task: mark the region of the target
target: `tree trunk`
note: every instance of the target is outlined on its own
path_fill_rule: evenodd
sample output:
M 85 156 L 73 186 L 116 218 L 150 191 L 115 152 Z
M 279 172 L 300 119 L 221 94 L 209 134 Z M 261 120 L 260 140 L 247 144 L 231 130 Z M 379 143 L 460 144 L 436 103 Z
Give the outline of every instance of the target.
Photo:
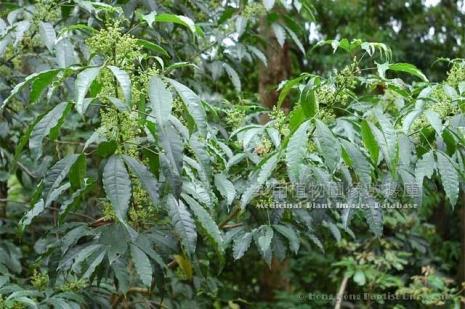
M 260 33 L 266 42 L 265 53 L 267 60 L 267 66 L 261 64 L 259 71 L 259 93 L 261 102 L 263 106 L 271 110 L 277 103 L 279 94 L 277 88 L 281 81 L 286 80 L 290 77 L 291 69 L 291 65 L 289 53 L 289 47 L 286 42 L 282 48 L 279 44 L 271 28 L 267 23 L 266 18 L 262 17 L 260 21 Z M 287 261 L 279 261 L 273 257 L 270 269 L 266 269 L 263 273 L 260 279 L 261 289 L 260 295 L 261 299 L 268 302 L 272 301 L 276 290 L 289 290 L 289 280 L 283 275 L 288 266 Z M 289 112 L 289 100 L 285 100 L 282 105 L 285 112 Z M 259 121 L 263 124 L 269 121 L 268 115 L 262 115 Z
M 7 182 L 0 182 L 0 220 L 6 218 L 6 211 L 8 195 L 8 186 Z
M 267 58 L 267 66 L 260 64 L 259 73 L 259 94 L 262 105 L 271 110 L 277 102 L 279 94 L 277 90 L 276 90 L 280 82 L 289 78 L 291 73 L 291 63 L 289 53 L 289 46 L 286 42 L 283 47 L 280 46 L 271 28 L 267 23 L 266 19 L 263 16 L 260 21 L 260 33 L 266 43 L 265 54 Z M 289 100 L 285 100 L 282 105 L 283 109 L 287 112 L 289 109 Z M 263 124 L 267 122 L 268 118 L 264 117 L 262 120 Z

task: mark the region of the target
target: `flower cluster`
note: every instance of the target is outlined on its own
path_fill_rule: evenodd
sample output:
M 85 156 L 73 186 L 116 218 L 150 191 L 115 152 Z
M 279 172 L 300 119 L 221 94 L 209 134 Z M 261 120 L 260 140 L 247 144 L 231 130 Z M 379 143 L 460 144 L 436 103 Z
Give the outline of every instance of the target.
M 123 32 L 123 30 L 118 21 L 114 22 L 108 23 L 104 29 L 102 29 L 88 39 L 86 42 L 92 54 L 97 54 L 105 57 L 110 64 L 114 65 L 126 70 L 133 70 L 135 61 L 143 56 L 141 51 L 141 47 L 137 44 L 137 40 L 131 35 Z
M 143 227 L 145 222 L 154 222 L 155 210 L 149 198 L 148 194 L 142 187 L 141 183 L 137 178 L 133 178 L 132 181 L 133 186 L 132 195 L 132 206 L 128 214 L 130 220 L 133 225 L 139 227 Z
M 287 117 L 284 111 L 276 106 L 274 106 L 272 112 L 270 113 L 270 117 L 273 121 L 273 125 L 283 136 L 287 136 L 291 133 L 287 122 Z
M 37 0 L 35 4 L 35 10 L 33 16 L 33 25 L 37 26 L 40 21 L 55 22 L 59 20 L 61 16 L 60 6 L 59 5 L 59 1 L 55 0 Z
M 117 142 L 117 152 L 135 156 L 137 153 L 137 148 L 135 144 L 135 140 L 140 131 L 139 125 L 137 119 L 137 112 L 122 112 L 113 107 L 103 108 L 100 110 L 101 122 L 101 127 L 98 129 L 101 134 L 105 136 L 108 140 Z
M 465 62 L 455 62 L 448 73 L 447 82 L 450 85 L 455 88 L 459 85 L 460 82 L 464 82 L 465 80 Z
M 245 7 L 242 15 L 247 18 L 255 17 L 259 17 L 264 15 L 266 14 L 266 10 L 263 4 L 261 3 L 252 3 L 245 6 Z
M 246 116 L 244 110 L 240 108 L 233 107 L 227 112 L 226 117 L 226 121 L 227 125 L 231 127 L 233 130 L 238 128 L 242 125 L 244 124 L 245 116 Z
M 34 287 L 39 290 L 42 290 L 46 288 L 49 282 L 49 276 L 45 273 L 40 272 L 35 269 L 34 268 L 33 275 L 31 278 L 31 282 Z

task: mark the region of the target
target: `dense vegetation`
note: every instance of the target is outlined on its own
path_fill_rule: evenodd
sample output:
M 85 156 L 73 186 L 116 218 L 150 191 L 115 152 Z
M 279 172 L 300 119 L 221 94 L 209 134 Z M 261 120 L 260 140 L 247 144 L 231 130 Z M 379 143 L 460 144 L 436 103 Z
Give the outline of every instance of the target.
M 456 57 L 463 55 L 463 14 L 456 2 L 444 1 L 432 6 L 419 1 L 390 1 L 380 5 L 368 1 L 154 1 L 150 0 L 86 1 L 37 0 L 0 3 L 0 308 L 247 308 L 251 307 L 302 308 L 420 308 L 444 306 L 457 309 L 464 305 L 465 273 L 465 60 Z

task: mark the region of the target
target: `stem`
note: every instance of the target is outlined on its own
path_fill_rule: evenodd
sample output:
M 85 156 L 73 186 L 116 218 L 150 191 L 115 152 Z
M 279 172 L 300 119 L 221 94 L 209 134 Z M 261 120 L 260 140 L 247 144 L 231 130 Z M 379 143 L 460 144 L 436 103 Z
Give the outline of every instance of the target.
M 340 309 L 341 307 L 343 296 L 344 295 L 347 284 L 349 277 L 350 276 L 344 275 L 343 279 L 339 288 L 339 290 L 336 296 L 336 301 L 334 309 Z

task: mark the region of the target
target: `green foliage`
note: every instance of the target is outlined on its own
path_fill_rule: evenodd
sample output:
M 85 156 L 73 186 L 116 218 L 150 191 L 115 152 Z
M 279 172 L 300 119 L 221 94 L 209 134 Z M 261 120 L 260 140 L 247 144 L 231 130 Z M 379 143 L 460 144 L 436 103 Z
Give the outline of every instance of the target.
M 447 77 L 438 82 L 413 64 L 393 61 L 396 50 L 382 43 L 344 37 L 311 45 L 305 36 L 314 13 L 322 14 L 323 2 L 295 1 L 232 2 L 200 1 L 179 2 L 128 1 L 44 1 L 1 6 L 0 33 L 0 238 L 0 308 L 135 307 L 151 304 L 172 308 L 194 307 L 237 308 L 239 303 L 260 305 L 261 296 L 267 288 L 260 275 L 288 260 L 292 288 L 302 294 L 315 282 L 315 292 L 332 293 L 342 279 L 356 282 L 351 291 L 415 296 L 419 306 L 463 303 L 457 283 L 449 279 L 458 258 L 443 254 L 457 246 L 455 239 L 443 244 L 436 232 L 426 229 L 428 213 L 440 204 L 453 214 L 463 203 L 465 124 L 462 112 L 465 89 L 465 60 L 451 60 Z M 264 76 L 277 65 L 266 40 L 271 35 L 274 52 L 287 54 L 294 77 L 263 88 Z M 267 109 L 256 98 L 269 88 L 277 89 L 275 107 Z M 309 68 L 309 57 L 343 60 L 327 69 Z M 283 291 L 275 295 L 276 306 L 289 308 L 299 301 Z M 416 205 L 409 209 L 391 210 L 382 205 Z M 318 185 L 319 192 L 301 192 L 308 184 Z M 282 202 L 297 208 L 272 207 Z M 274 190 L 284 185 L 286 197 Z M 344 188 L 343 194 L 335 194 L 334 188 Z M 372 305 L 355 300 L 354 306 Z

